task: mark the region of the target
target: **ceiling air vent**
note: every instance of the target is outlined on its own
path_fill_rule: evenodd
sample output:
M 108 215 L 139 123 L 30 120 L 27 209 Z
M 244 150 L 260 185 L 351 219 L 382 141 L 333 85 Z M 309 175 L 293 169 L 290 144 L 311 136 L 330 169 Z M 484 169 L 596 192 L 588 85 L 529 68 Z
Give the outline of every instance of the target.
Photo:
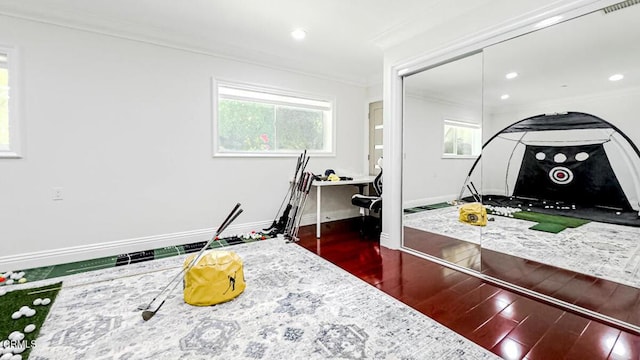
M 621 10 L 627 7 L 635 5 L 640 4 L 640 0 L 627 0 L 604 8 L 602 9 L 606 15 L 607 14 L 616 11 Z

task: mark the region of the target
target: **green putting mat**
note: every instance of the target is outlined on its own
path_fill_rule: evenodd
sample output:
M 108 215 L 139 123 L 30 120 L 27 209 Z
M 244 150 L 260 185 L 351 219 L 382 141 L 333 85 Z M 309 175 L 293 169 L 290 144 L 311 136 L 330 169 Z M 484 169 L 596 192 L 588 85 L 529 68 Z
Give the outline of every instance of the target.
M 88 260 L 43 267 L 22 270 L 25 272 L 24 278 L 30 282 L 35 281 L 76 274 L 90 271 L 106 269 L 138 262 L 175 256 L 199 251 L 206 242 L 201 242 L 172 246 L 150 250 Z M 244 237 L 233 236 L 222 238 L 213 242 L 208 249 L 215 249 L 241 243 L 245 243 L 259 241 L 260 239 L 249 237 Z M 266 239 L 272 236 L 265 236 Z M 4 285 L 0 284 L 0 288 Z
M 160 259 L 185 254 L 186 252 L 183 246 L 179 245 L 178 246 L 174 246 L 157 249 L 154 250 L 154 259 Z
M 448 202 L 440 202 L 442 203 L 438 203 L 426 205 L 420 208 L 424 208 L 428 210 L 444 208 L 452 206 L 453 205 L 446 203 Z
M 117 260 L 117 256 L 113 256 L 111 257 L 99 258 L 90 260 L 56 265 L 53 268 L 46 278 L 51 278 L 72 275 L 88 271 L 100 270 L 102 269 L 111 268 L 115 266 Z M 24 276 L 30 281 L 40 280 L 33 277 L 28 270 L 25 270 L 26 275 Z
M 536 222 L 540 223 L 555 224 L 562 225 L 566 228 L 575 228 L 590 222 L 591 221 L 572 217 L 546 214 L 534 212 L 525 211 L 521 211 L 513 214 L 514 218 Z
M 13 347 L 20 347 L 26 349 L 21 354 L 23 359 L 27 359 L 32 348 L 37 346 L 37 337 L 51 307 L 62 285 L 62 282 L 36 288 L 13 290 L 0 297 L 0 339 L 5 340 L 5 345 L 9 344 Z M 17 319 L 12 319 L 12 314 L 19 311 L 23 306 L 27 306 L 35 311 L 35 315 L 28 317 L 23 315 Z M 25 335 L 24 339 L 17 341 L 7 341 L 9 335 L 15 331 L 19 331 Z M 49 298 L 51 302 L 47 305 L 34 305 L 34 300 Z M 31 324 L 35 325 L 35 330 L 29 333 L 25 332 L 25 327 Z M 8 289 L 8 287 L 3 287 L 3 289 Z
M 535 225 L 530 227 L 529 229 L 534 230 L 552 233 L 558 233 L 562 231 L 568 227 L 565 226 L 560 224 L 552 223 L 539 223 Z

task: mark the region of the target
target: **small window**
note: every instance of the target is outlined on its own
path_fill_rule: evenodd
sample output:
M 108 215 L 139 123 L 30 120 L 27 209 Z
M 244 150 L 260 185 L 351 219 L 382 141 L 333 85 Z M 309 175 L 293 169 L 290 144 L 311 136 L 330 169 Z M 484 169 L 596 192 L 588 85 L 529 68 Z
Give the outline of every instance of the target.
M 5 157 L 20 158 L 19 151 L 18 117 L 17 115 L 15 79 L 17 75 L 15 69 L 15 52 L 10 48 L 0 47 L 0 158 Z
M 333 101 L 326 99 L 259 87 L 218 82 L 216 87 L 217 92 L 214 127 L 214 155 L 255 155 L 259 156 L 299 154 L 303 149 L 313 154 L 333 154 Z
M 477 124 L 444 119 L 444 138 L 443 155 L 446 157 L 475 157 L 481 154 L 481 127 Z

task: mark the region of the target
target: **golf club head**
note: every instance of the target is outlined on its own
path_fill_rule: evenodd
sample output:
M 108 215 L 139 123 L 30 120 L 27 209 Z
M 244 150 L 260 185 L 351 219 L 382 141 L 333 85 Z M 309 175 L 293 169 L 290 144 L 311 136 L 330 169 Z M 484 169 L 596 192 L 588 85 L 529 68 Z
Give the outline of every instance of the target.
M 155 310 L 156 311 L 146 310 L 141 313 L 144 320 L 145 321 L 147 321 L 153 317 L 160 309 L 166 300 L 165 298 L 160 304 Z
M 150 319 L 155 315 L 155 313 L 154 311 L 146 310 L 142 312 L 142 317 L 144 321 L 148 321 Z

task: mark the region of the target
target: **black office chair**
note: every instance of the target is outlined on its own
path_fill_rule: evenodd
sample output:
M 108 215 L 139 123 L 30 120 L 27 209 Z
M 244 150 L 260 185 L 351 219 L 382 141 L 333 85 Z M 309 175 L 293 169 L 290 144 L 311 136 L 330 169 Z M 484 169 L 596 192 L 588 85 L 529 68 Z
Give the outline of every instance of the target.
M 380 213 L 379 221 L 374 224 L 374 231 L 377 235 L 381 229 L 382 219 L 382 169 L 373 182 L 373 186 L 377 196 L 370 196 L 359 194 L 353 195 L 351 201 L 353 205 L 360 207 L 360 212 L 362 221 L 361 226 L 360 233 L 363 237 L 367 233 L 366 228 L 367 211 L 370 215 L 371 212 Z

